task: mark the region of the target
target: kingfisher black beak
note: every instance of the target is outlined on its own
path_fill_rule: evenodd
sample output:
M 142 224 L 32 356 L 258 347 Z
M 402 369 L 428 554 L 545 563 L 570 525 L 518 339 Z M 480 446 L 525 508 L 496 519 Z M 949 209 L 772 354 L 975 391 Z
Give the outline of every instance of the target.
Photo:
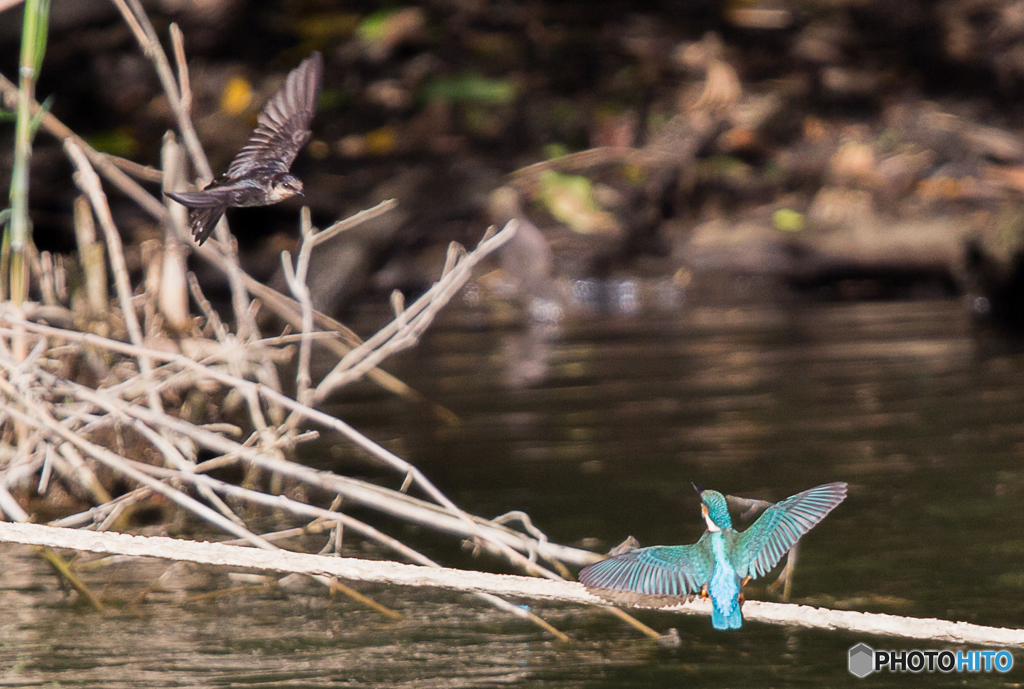
M 690 482 L 692 483 L 691 484 L 699 495 L 702 495 L 703 491 L 705 490 L 695 483 Z

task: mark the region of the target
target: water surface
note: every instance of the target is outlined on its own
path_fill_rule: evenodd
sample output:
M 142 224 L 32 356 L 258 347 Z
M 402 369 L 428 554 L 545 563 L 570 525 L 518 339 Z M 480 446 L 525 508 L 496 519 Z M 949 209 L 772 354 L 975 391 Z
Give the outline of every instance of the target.
M 476 308 L 455 305 L 415 349 L 392 360 L 391 371 L 462 418 L 455 429 L 368 386 L 357 386 L 331 402 L 335 413 L 416 464 L 463 508 L 487 516 L 522 509 L 554 540 L 606 549 L 632 534 L 645 545 L 694 542 L 703 530 L 691 481 L 726 493 L 775 500 L 824 482 L 849 481 L 851 496 L 805 539 L 793 589 L 794 602 L 1019 627 L 1024 614 L 1024 467 L 1024 367 L 1012 345 L 973 331 L 958 301 L 805 305 L 788 302 L 653 310 L 600 317 L 574 313 L 559 326 L 493 326 L 493 318 Z M 258 588 L 190 602 L 188 596 L 233 585 L 219 572 L 132 605 L 133 592 L 162 574 L 165 565 L 124 565 L 86 576 L 101 588 L 117 572 L 106 595 L 124 603 L 101 615 L 74 607 L 43 566 L 23 549 L 3 545 L 0 575 L 0 686 L 63 685 L 117 687 L 231 686 L 402 687 L 674 687 L 688 684 L 738 686 L 824 686 L 856 681 L 846 670 L 846 649 L 862 640 L 876 648 L 932 648 L 936 645 L 747 623 L 739 633 L 716 632 L 707 618 L 640 611 L 638 616 L 656 629 L 679 628 L 683 647 L 665 651 L 603 613 L 571 606 L 537 606 L 535 610 L 574 639 L 568 646 L 465 595 L 377 586 L 359 588 L 405 616 L 399 623 L 313 588 L 286 592 Z M 474 560 L 452 540 L 377 520 L 385 529 L 449 564 L 501 570 L 501 564 Z M 358 454 L 329 442 L 312 452 L 317 464 L 382 477 Z M 937 675 L 929 684 L 1020 682 L 1019 668 L 1004 676 Z M 921 680 L 883 674 L 863 680 L 879 687 Z M 749 596 L 772 599 L 774 595 L 755 585 Z

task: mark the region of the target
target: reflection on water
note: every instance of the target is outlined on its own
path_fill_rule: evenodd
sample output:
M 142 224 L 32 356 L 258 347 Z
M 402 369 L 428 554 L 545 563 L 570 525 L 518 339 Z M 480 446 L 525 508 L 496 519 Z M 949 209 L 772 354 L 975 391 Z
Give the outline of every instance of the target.
M 471 511 L 491 516 L 523 508 L 552 539 L 569 543 L 596 538 L 605 549 L 632 534 L 644 544 L 695 542 L 702 529 L 691 481 L 726 493 L 777 500 L 817 484 L 844 479 L 852 486 L 847 500 L 805 539 L 792 591 L 797 602 L 1018 627 L 1023 616 L 1024 515 L 1019 507 L 1024 491 L 1024 369 L 1016 353 L 982 353 L 956 301 L 881 304 L 695 307 L 681 313 L 645 310 L 599 320 L 570 312 L 558 325 L 494 329 L 481 311 L 468 307 L 447 312 L 418 348 L 392 361 L 392 371 L 463 419 L 461 428 L 447 429 L 367 385 L 352 389 L 332 410 L 416 463 L 451 497 Z M 24 686 L 53 681 L 84 686 L 526 686 L 648 687 L 694 683 L 830 685 L 847 680 L 846 649 L 861 640 L 879 648 L 925 648 L 929 645 L 747 624 L 737 633 L 715 632 L 706 618 L 643 612 L 638 616 L 656 628 L 678 627 L 684 643 L 678 651 L 663 651 L 606 615 L 571 607 L 542 607 L 537 610 L 576 641 L 563 647 L 527 625 L 454 593 L 377 587 L 363 589 L 407 617 L 398 623 L 312 589 L 308 592 L 248 592 L 201 604 L 181 604 L 173 595 L 102 614 L 71 610 L 40 563 L 6 545 L 0 575 L 0 686 Z M 426 545 L 443 561 L 458 562 L 455 543 L 432 541 Z M 317 457 L 350 467 L 355 454 L 340 446 Z M 883 674 L 864 681 L 895 686 L 909 679 Z M 629 302 L 638 285 L 608 292 Z M 128 580 L 109 593 L 130 600 Z M 999 683 L 1004 677 L 971 677 L 971 683 Z M 394 535 L 415 539 L 408 529 L 389 525 Z M 932 679 L 953 684 L 966 679 L 956 674 Z M 750 589 L 751 597 L 772 597 L 763 586 Z

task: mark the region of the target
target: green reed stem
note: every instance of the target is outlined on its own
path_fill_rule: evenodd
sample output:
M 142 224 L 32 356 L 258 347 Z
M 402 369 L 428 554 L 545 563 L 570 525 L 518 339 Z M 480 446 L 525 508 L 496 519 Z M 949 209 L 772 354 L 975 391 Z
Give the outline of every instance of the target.
M 0 290 L 5 290 L 9 279 L 9 298 L 17 305 L 25 301 L 28 291 L 28 274 L 25 253 L 31 234 L 31 223 L 28 212 L 29 182 L 29 171 L 32 148 L 32 139 L 35 128 L 31 111 L 35 87 L 46 46 L 50 0 L 26 0 L 24 13 L 19 72 L 19 91 L 16 115 L 14 160 L 10 191 L 11 216 L 6 228 L 3 242 L 5 251 L 0 252 Z

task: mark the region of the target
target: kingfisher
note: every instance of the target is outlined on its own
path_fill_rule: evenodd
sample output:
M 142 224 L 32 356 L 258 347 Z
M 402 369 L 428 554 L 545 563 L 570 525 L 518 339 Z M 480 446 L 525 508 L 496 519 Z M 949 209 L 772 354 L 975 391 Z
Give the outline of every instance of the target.
M 200 245 L 208 238 L 228 207 L 257 206 L 270 205 L 303 193 L 303 183 L 289 172 L 292 162 L 311 136 L 310 125 L 314 115 L 322 81 L 323 61 L 321 54 L 315 51 L 290 73 L 283 86 L 268 102 L 258 117 L 258 125 L 230 165 L 226 173 L 198 192 L 163 192 L 167 196 L 190 209 L 190 226 L 195 239 Z
M 739 629 L 742 625 L 742 588 L 749 580 L 766 575 L 795 544 L 798 540 L 844 500 L 847 494 L 847 483 L 837 482 L 818 486 L 799 493 L 771 506 L 746 531 L 738 532 L 733 527 L 726 499 L 722 493 L 694 486 L 700 496 L 702 513 L 707 530 L 694 545 L 656 546 L 626 550 L 585 568 L 579 574 L 579 581 L 600 595 L 602 591 L 630 592 L 647 596 L 689 598 L 697 594 L 712 601 L 712 622 L 715 629 Z

